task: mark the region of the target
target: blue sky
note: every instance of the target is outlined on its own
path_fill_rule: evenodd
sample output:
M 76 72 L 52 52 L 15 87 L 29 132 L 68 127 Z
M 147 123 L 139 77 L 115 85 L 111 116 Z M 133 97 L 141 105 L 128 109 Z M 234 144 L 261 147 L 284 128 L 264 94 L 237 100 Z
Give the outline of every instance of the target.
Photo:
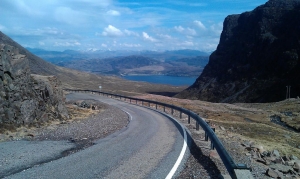
M 227 15 L 240 13 L 253 10 L 257 6 L 264 4 L 268 0 L 159 0 L 146 0 L 80 0 L 1 0 L 0 13 L 0 31 L 6 34 L 25 47 L 38 48 L 62 51 L 67 49 L 80 50 L 160 50 L 194 49 L 209 52 L 215 50 L 219 42 L 220 33 L 221 33 L 224 19 Z

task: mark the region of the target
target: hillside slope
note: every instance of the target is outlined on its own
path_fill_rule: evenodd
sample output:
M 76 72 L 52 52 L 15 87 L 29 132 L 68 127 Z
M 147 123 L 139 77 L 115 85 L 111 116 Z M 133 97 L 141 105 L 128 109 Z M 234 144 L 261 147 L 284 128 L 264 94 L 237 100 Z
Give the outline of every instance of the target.
M 19 49 L 19 53 L 22 54 L 26 55 L 26 56 L 29 60 L 29 65 L 31 72 L 31 73 L 45 75 L 52 75 L 57 73 L 58 72 L 54 65 L 52 65 L 49 63 L 34 55 L 20 45 L 14 41 L 9 37 L 4 34 L 0 31 L 0 44 L 4 44 L 12 46 L 18 49 Z
M 109 76 L 102 76 L 69 69 L 61 67 L 59 67 L 47 62 L 40 58 L 34 55 L 27 50 L 9 37 L 4 34 L 0 30 L 0 44 L 8 45 L 18 49 L 20 54 L 26 55 L 29 65 L 30 73 L 34 74 L 43 75 L 53 75 L 57 77 L 62 83 L 62 88 L 69 88 L 92 89 L 97 90 L 101 84 L 103 90 L 106 91 L 130 95 L 141 93 L 151 92 L 156 93 L 158 92 L 162 94 L 166 92 L 171 94 L 175 93 L 175 94 L 184 89 L 181 87 L 177 87 L 165 85 L 159 85 L 147 83 L 128 81 L 117 77 Z
M 183 98 L 199 99 L 214 102 L 269 102 L 282 100 L 286 98 L 287 85 L 291 85 L 291 97 L 300 96 L 300 64 L 299 60 L 300 52 L 300 0 L 270 0 L 265 4 L 258 7 L 252 11 L 243 13 L 239 15 L 230 15 L 225 20 L 219 44 L 215 52 L 212 53 L 208 64 L 201 75 L 193 85 L 177 96 Z

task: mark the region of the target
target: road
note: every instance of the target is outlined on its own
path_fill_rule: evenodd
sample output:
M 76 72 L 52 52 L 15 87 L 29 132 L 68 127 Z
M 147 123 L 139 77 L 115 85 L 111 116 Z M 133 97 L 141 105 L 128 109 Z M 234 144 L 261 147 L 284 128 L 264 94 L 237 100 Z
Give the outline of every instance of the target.
M 71 178 L 153 178 L 173 178 L 179 173 L 183 165 L 189 154 L 188 148 L 185 143 L 186 133 L 181 126 L 168 117 L 153 110 L 97 95 L 78 93 L 72 93 L 67 97 L 73 99 L 91 99 L 98 100 L 117 107 L 127 113 L 130 119 L 129 125 L 125 128 L 103 139 L 95 141 L 95 145 L 71 155 L 26 170 L 7 177 L 8 178 Z

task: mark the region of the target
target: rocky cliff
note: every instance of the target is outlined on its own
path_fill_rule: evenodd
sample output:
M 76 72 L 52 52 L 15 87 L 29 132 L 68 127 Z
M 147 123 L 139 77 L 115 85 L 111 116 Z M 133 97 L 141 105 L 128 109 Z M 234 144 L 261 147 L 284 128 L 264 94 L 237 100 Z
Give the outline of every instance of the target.
M 18 48 L 5 44 L 0 44 L 0 124 L 1 128 L 13 127 L 23 125 L 32 125 L 54 119 L 62 119 L 68 117 L 68 113 L 65 107 L 63 93 L 59 82 L 55 76 L 48 76 L 32 75 L 29 66 L 29 61 L 26 54 L 21 54 Z
M 300 64 L 299 60 L 300 54 L 300 0 L 269 0 L 267 3 L 256 8 L 252 11 L 243 13 L 239 15 L 230 15 L 225 19 L 219 44 L 215 52 L 212 53 L 208 64 L 201 75 L 193 85 L 178 95 L 178 97 L 204 100 L 215 102 L 269 102 L 282 100 L 286 98 L 287 85 L 291 86 L 291 97 L 300 96 Z

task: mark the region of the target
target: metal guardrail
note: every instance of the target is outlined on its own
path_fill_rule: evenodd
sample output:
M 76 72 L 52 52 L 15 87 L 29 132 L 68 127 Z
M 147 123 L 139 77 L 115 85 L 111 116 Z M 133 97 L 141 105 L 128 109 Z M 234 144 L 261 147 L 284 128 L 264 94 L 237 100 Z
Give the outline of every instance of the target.
M 217 148 L 216 149 L 226 168 L 230 175 L 233 179 L 237 179 L 237 177 L 235 173 L 235 170 L 249 170 L 245 164 L 236 164 L 223 145 L 219 139 L 216 135 L 213 129 L 207 124 L 205 120 L 204 120 L 195 113 L 187 109 L 172 105 L 155 101 L 148 100 L 130 97 L 116 94 L 93 90 L 86 90 L 68 89 L 64 89 L 65 91 L 82 92 L 89 92 L 101 94 L 108 97 L 113 97 L 118 98 L 122 101 L 122 97 L 126 102 L 126 98 L 130 100 L 130 104 L 134 100 L 138 105 L 138 101 L 142 102 L 142 106 L 144 102 L 148 103 L 149 108 L 151 105 L 149 104 L 155 104 L 156 110 L 158 106 L 158 105 L 163 107 L 164 113 L 166 108 L 170 108 L 171 110 L 172 115 L 175 109 L 176 110 L 180 112 L 180 118 L 182 117 L 182 113 L 186 114 L 188 117 L 188 122 L 190 123 L 191 118 L 195 120 L 196 122 L 196 129 L 199 129 L 199 125 L 204 129 L 205 133 L 205 140 L 208 141 L 208 137 L 210 139 L 211 143 L 211 149 Z

